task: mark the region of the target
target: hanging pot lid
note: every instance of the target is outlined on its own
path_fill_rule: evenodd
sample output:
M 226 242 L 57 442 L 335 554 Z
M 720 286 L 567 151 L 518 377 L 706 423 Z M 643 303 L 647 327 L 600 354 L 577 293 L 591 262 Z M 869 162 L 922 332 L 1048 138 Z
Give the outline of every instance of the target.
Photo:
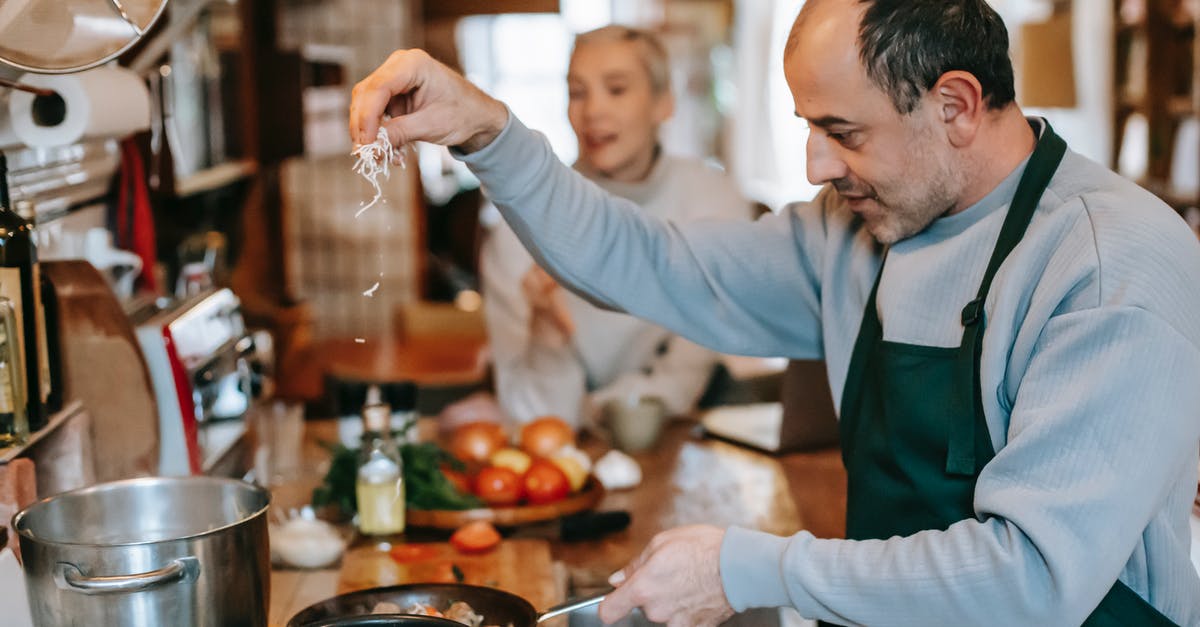
M 0 4 L 0 62 L 31 72 L 54 74 L 77 72 L 106 63 L 130 48 L 150 29 L 163 13 L 167 0 L 2 0 Z

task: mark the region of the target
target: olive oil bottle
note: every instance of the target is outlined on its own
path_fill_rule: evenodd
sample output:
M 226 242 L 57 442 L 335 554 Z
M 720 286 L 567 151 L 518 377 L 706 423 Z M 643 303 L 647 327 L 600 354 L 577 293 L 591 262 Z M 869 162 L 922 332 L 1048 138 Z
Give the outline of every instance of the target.
M 359 531 L 366 535 L 387 535 L 404 533 L 405 525 L 405 488 L 403 478 L 403 464 L 399 448 L 391 433 L 391 406 L 371 399 L 363 410 L 364 430 L 356 483 L 357 516 Z M 368 396 L 380 396 L 377 391 Z

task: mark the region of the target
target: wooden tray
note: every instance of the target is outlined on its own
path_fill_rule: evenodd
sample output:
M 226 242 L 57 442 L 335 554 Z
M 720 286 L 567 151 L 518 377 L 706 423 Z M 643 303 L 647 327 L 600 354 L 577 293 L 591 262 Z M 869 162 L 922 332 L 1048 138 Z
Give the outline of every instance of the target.
M 563 500 L 543 505 L 522 505 L 507 507 L 483 508 L 464 510 L 421 510 L 409 509 L 406 513 L 406 525 L 413 527 L 433 528 L 450 530 L 457 529 L 467 522 L 483 520 L 499 526 L 512 526 L 547 521 L 594 508 L 604 496 L 605 492 L 604 488 L 594 476 L 589 476 L 582 489 Z

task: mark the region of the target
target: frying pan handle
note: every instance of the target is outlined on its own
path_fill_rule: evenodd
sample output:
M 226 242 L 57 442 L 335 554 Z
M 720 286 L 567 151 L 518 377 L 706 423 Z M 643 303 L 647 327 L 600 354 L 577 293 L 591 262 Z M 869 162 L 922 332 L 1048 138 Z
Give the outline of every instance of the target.
M 552 607 L 539 614 L 537 620 L 539 624 L 547 620 L 563 615 L 571 613 L 577 610 L 596 605 L 606 599 L 604 594 L 603 594 L 565 603 Z

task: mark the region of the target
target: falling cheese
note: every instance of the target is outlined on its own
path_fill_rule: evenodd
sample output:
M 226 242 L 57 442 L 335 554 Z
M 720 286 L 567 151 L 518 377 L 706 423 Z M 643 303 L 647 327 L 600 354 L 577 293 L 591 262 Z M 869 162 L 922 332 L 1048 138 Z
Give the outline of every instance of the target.
M 405 165 L 402 150 L 398 149 L 392 144 L 385 128 L 381 125 L 378 131 L 376 139 L 373 143 L 358 146 L 351 154 L 357 158 L 353 170 L 364 177 L 372 186 L 375 193 L 371 201 L 360 208 L 355 214 L 356 218 L 380 201 L 383 195 L 380 177 L 386 180 L 390 177 L 390 168 L 394 165 L 403 169 Z

